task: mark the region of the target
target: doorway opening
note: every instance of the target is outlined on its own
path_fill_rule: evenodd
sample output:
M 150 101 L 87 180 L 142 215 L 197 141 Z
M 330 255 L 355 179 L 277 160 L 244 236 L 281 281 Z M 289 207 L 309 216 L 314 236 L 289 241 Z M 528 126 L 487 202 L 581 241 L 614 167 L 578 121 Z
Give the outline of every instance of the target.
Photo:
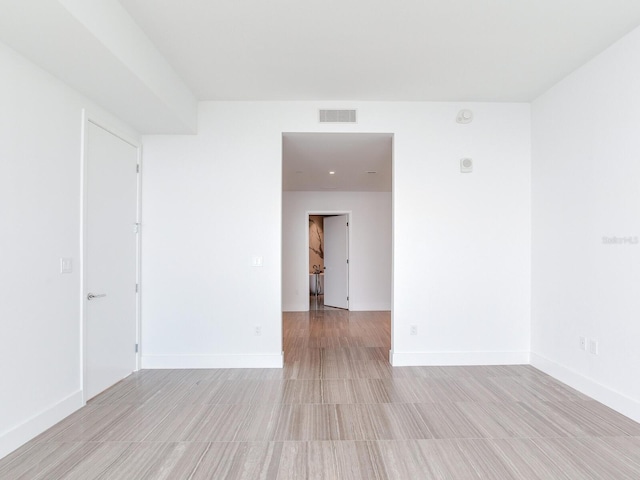
M 315 348 L 320 345 L 365 346 L 380 349 L 388 354 L 392 346 L 393 211 L 392 173 L 393 169 L 393 133 L 282 133 L 282 274 L 283 348 L 285 364 L 311 354 L 304 348 Z M 316 216 L 322 217 L 322 232 L 327 235 L 327 219 L 345 218 L 344 262 L 345 272 L 338 275 L 344 282 L 344 303 L 335 308 L 333 300 L 327 301 L 331 286 L 326 238 L 322 245 L 323 262 L 312 256 L 312 249 L 321 250 L 309 242 L 318 233 L 313 230 Z M 356 331 L 349 329 L 361 321 L 368 325 L 377 324 L 381 330 L 367 335 L 367 340 L 352 338 Z M 318 295 L 318 306 L 324 309 L 315 311 L 316 291 Z

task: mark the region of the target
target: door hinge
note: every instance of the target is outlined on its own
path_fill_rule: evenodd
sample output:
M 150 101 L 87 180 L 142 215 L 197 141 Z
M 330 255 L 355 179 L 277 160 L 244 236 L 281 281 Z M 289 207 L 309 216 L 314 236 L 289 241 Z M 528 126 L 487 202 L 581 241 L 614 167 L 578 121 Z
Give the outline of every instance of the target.
M 138 293 L 139 291 L 139 284 L 136 283 L 135 288 L 135 292 Z
M 136 164 L 136 173 L 140 173 L 140 165 L 138 164 Z
M 349 259 L 348 260 L 347 258 L 346 263 L 349 264 Z
M 133 233 L 138 234 L 140 230 L 140 223 L 134 223 L 133 228 Z
M 348 223 L 347 221 L 346 226 L 349 227 L 349 222 Z
M 349 297 L 347 295 L 347 301 L 349 301 Z
M 137 342 L 135 345 L 135 353 L 138 353 L 139 351 L 139 345 Z

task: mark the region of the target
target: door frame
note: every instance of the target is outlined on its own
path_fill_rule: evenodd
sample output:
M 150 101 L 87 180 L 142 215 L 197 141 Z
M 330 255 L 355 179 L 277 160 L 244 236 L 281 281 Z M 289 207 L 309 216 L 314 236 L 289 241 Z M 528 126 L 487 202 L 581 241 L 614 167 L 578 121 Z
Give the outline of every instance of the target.
M 307 264 L 307 281 L 306 283 L 308 291 L 308 263 L 309 247 L 310 243 L 309 238 L 309 216 L 329 216 L 346 215 L 348 224 L 348 241 L 347 243 L 349 262 L 347 266 L 347 274 L 348 306 L 347 311 L 350 311 L 351 297 L 351 276 L 350 272 L 351 264 L 352 240 L 352 211 L 341 210 L 337 211 L 319 210 L 312 210 L 308 211 L 305 211 L 305 219 L 306 223 L 305 232 L 305 243 L 306 247 L 305 251 L 307 256 L 306 266 Z M 310 311 L 310 307 L 308 305 L 306 311 Z
M 136 294 L 135 328 L 136 334 L 135 342 L 138 347 L 135 353 L 135 372 L 141 368 L 141 237 L 141 198 L 142 176 L 142 146 L 140 138 L 136 134 L 116 125 L 114 121 L 105 118 L 95 112 L 83 108 L 82 113 L 81 138 L 81 190 L 80 215 L 80 293 L 79 297 L 80 305 L 80 383 L 84 405 L 87 401 L 85 388 L 86 382 L 86 349 L 87 341 L 86 336 L 87 306 L 84 297 L 87 291 L 86 278 L 86 254 L 88 220 L 87 215 L 88 191 L 87 176 L 89 124 L 92 124 L 106 131 L 132 146 L 137 150 L 137 163 L 139 167 L 137 178 L 136 211 L 136 222 L 138 227 L 136 237 L 136 282 L 138 286 Z

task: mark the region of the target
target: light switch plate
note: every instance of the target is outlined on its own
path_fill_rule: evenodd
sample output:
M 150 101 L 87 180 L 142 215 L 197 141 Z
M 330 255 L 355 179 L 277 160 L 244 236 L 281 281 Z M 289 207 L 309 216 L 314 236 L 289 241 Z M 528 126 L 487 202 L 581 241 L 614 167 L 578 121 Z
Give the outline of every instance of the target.
M 72 273 L 73 269 L 72 268 L 72 259 L 70 258 L 66 258 L 62 257 L 61 259 L 60 257 L 60 273 L 63 274 L 68 274 Z

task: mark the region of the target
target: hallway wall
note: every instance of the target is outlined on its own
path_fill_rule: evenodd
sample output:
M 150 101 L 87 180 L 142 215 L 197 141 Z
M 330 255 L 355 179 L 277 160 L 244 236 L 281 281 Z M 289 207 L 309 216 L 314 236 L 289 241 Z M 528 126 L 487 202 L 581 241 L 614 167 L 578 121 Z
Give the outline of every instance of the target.
M 308 255 L 306 251 L 305 224 L 308 212 L 351 212 L 351 220 L 349 231 L 350 238 L 349 267 L 349 310 L 391 310 L 391 283 L 392 241 L 391 218 L 391 192 L 283 192 L 283 229 L 282 246 L 283 256 L 282 285 L 283 311 L 305 311 L 309 309 L 309 278 L 305 268 L 308 263 Z
M 388 102 L 340 102 L 340 108 L 358 109 L 358 124 L 320 124 L 318 108 L 336 108 L 335 103 L 311 102 L 203 102 L 199 108 L 199 134 L 192 136 L 144 136 L 143 225 L 143 367 L 210 366 L 277 366 L 282 364 L 281 316 L 282 308 L 282 132 L 353 132 L 394 134 L 393 211 L 394 232 L 393 317 L 394 350 L 391 354 L 393 364 L 525 363 L 529 360 L 530 301 L 530 105 L 522 104 Z M 467 126 L 454 122 L 460 108 L 472 108 L 476 119 Z M 460 174 L 460 158 L 473 157 L 475 165 L 473 174 Z M 253 257 L 262 257 L 263 267 L 252 267 Z M 417 326 L 418 335 L 410 335 L 412 325 Z M 261 325 L 261 335 L 255 335 L 255 325 Z

